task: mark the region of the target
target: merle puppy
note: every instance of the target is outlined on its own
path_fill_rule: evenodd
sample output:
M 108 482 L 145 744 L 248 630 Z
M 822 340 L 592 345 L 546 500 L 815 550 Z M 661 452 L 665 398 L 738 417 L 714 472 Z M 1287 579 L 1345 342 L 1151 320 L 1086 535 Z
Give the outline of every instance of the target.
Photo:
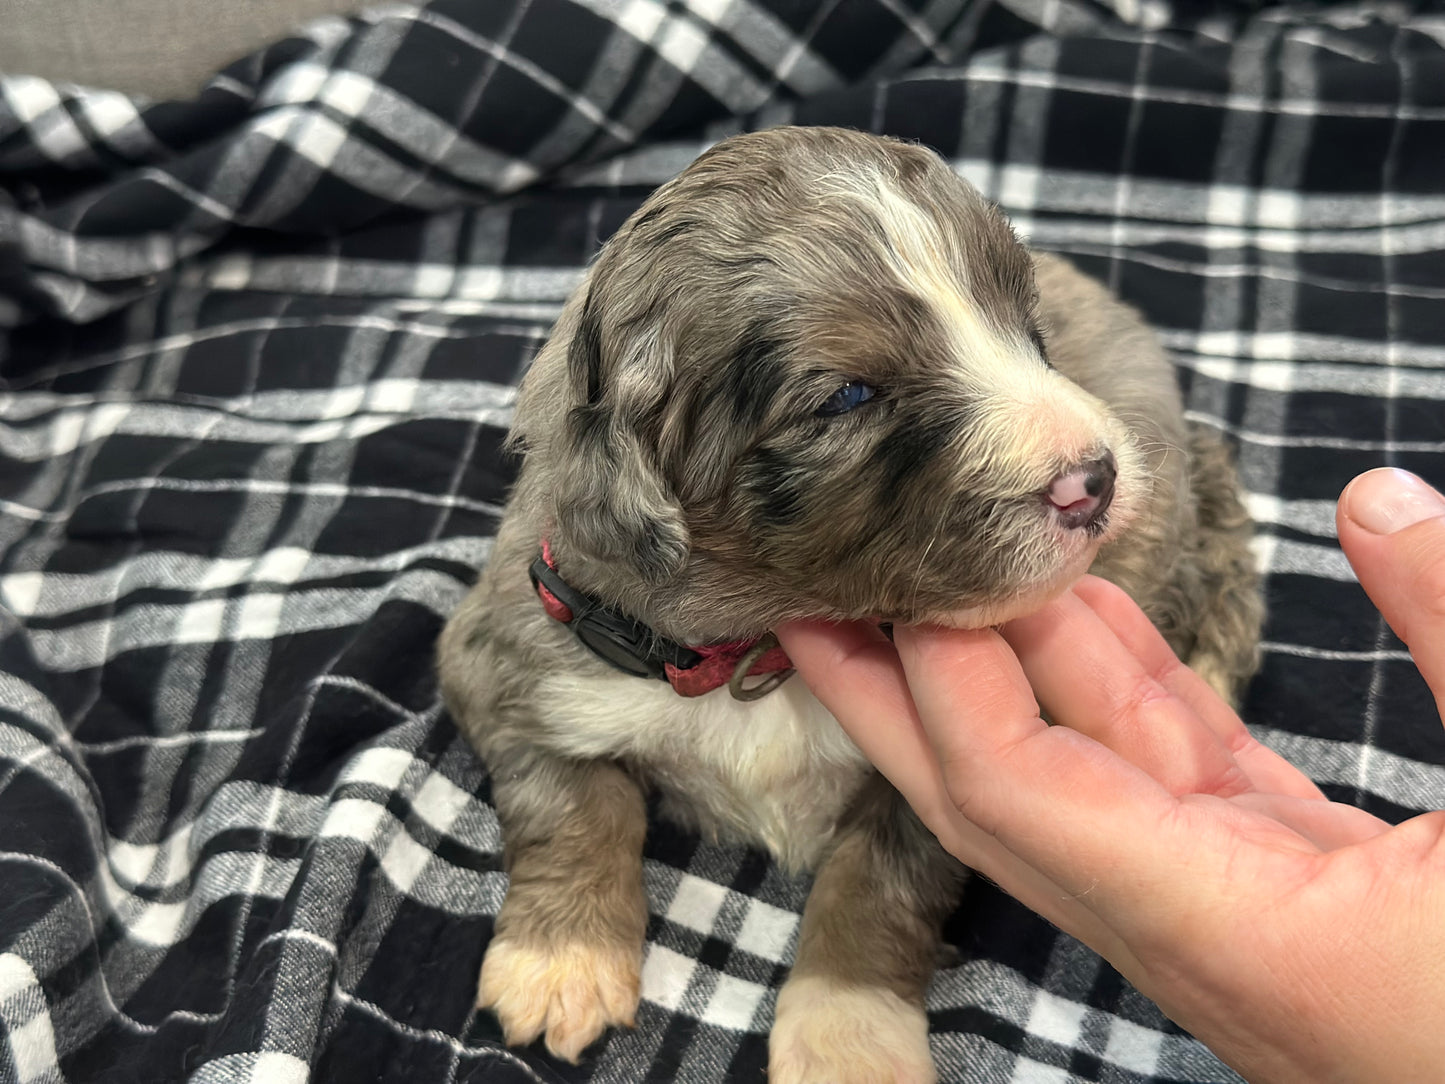
M 1186 428 L 1169 360 L 1137 315 L 1061 260 L 1024 249 L 1000 212 L 927 149 L 838 129 L 781 128 L 724 140 L 651 197 L 603 248 L 522 384 L 513 437 L 525 460 L 485 574 L 442 633 L 438 666 L 448 707 L 489 768 L 511 883 L 481 970 L 479 1003 L 494 1009 L 511 1044 L 543 1037 L 552 1053 L 572 1061 L 609 1026 L 633 1022 L 648 909 L 643 889 L 644 793 L 659 792 L 665 814 L 714 838 L 764 845 L 787 867 L 815 872 L 790 976 L 779 995 L 770 1042 L 770 1084 L 934 1080 L 922 1001 L 963 871 L 862 758 L 767 637 L 778 622 L 804 617 L 987 626 L 1030 611 L 1091 569 L 1128 589 L 1186 660 L 1227 697 L 1254 668 L 1261 611 L 1237 482 L 1216 437 Z

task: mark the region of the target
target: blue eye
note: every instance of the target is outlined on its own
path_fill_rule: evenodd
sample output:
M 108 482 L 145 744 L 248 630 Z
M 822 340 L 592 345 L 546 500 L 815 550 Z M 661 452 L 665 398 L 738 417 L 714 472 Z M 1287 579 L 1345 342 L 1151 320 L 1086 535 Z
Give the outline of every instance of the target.
M 837 416 L 851 411 L 863 403 L 873 398 L 876 393 L 876 388 L 862 382 L 850 382 L 840 387 L 822 404 L 815 410 L 815 415 L 823 417 Z

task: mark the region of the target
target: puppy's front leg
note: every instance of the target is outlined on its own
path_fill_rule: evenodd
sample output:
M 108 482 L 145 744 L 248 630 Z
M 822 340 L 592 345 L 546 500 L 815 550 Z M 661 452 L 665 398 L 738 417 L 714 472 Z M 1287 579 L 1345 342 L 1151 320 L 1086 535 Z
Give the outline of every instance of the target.
M 545 1033 L 546 1047 L 556 1056 L 572 1062 L 611 1025 L 632 1026 L 639 996 L 641 952 L 648 918 L 640 865 L 646 827 L 643 797 L 636 783 L 615 765 L 603 761 L 577 762 L 529 751 L 492 760 L 493 795 L 501 823 L 510 884 L 481 970 L 478 1005 L 494 1009 L 509 1045 L 527 1044 Z
M 956 902 L 964 870 L 938 843 L 881 775 L 871 778 L 840 829 L 837 843 L 820 868 L 804 911 L 795 964 L 779 996 L 770 1042 L 769 1084 L 931 1084 L 937 1079 L 929 1051 L 923 996 L 938 959 L 940 926 Z

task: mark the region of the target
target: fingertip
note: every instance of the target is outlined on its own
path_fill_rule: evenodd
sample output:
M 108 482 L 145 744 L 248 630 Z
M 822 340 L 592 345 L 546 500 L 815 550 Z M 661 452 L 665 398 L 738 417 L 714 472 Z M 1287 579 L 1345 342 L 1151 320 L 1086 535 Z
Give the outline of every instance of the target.
M 1077 595 L 1152 672 L 1167 668 L 1178 660 L 1174 652 L 1156 626 L 1135 600 L 1120 586 L 1097 577 L 1089 576 L 1076 587 Z
M 934 672 L 978 664 L 980 659 L 995 656 L 1013 659 L 1013 653 L 997 630 L 989 628 L 961 629 L 940 626 L 897 626 L 894 631 L 894 645 L 909 670 Z
M 1343 528 L 1346 522 L 1353 524 L 1372 535 L 1382 536 L 1394 534 L 1427 519 L 1445 518 L 1445 496 L 1414 473 L 1391 467 L 1382 467 L 1366 471 L 1352 480 L 1343 491 L 1337 503 L 1337 528 Z
M 877 626 L 866 622 L 833 623 L 813 620 L 781 623 L 774 630 L 804 681 L 857 748 L 918 809 L 943 810 L 946 800 L 927 739 L 922 731 L 899 656 Z
M 1054 598 L 1042 607 L 1032 613 L 1008 622 L 998 631 L 1013 651 L 1020 653 L 1036 651 L 1053 642 L 1055 637 L 1069 637 L 1081 621 L 1093 621 L 1095 616 L 1087 598 L 1078 591 L 1080 584 L 1075 584 L 1073 588 Z
M 1001 714 L 1037 716 L 1037 704 L 1023 668 L 1009 643 L 993 629 L 959 629 L 917 626 L 895 628 L 895 645 L 920 712 L 936 724 L 953 719 L 997 719 Z
M 1133 601 L 1124 589 L 1113 583 L 1096 575 L 1088 574 L 1081 578 L 1073 587 L 1073 593 L 1092 609 L 1099 611 L 1103 609 L 1112 610 L 1125 607 L 1135 607 Z
M 799 621 L 780 624 L 774 631 L 796 670 L 815 695 L 847 729 L 858 711 L 903 711 L 908 698 L 899 657 L 891 644 L 874 625 L 864 622 Z
M 774 634 L 792 662 L 806 673 L 813 660 L 832 651 L 836 637 L 834 631 L 822 622 L 807 620 L 782 622 L 774 630 Z
M 1338 540 L 1362 585 L 1399 635 L 1407 639 L 1403 625 L 1411 624 L 1414 613 L 1433 611 L 1441 591 L 1441 565 L 1445 560 L 1445 496 L 1410 472 L 1392 468 L 1378 468 L 1359 475 L 1348 484 L 1337 503 L 1336 516 Z
M 781 645 L 794 661 L 806 660 L 813 663 L 843 663 L 855 653 L 887 640 L 875 626 L 860 621 L 840 622 L 809 619 L 781 622 L 774 631 Z
M 1380 468 L 1360 474 L 1344 490 L 1336 507 L 1339 542 L 1362 586 L 1396 633 L 1409 645 L 1418 665 L 1434 689 L 1445 679 L 1445 497 L 1414 474 L 1393 468 Z

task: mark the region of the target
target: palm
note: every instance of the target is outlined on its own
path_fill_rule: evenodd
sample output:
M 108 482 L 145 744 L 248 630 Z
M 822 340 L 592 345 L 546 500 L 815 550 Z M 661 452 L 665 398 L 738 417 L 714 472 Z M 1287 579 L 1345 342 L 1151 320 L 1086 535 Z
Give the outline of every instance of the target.
M 896 648 L 868 628 L 796 627 L 780 631 L 794 662 L 860 747 L 899 788 L 947 848 L 1057 925 L 1088 943 L 1251 1081 L 1433 1081 L 1445 1063 L 1445 1036 L 1437 1026 L 1445 1001 L 1445 812 L 1422 815 L 1394 828 L 1354 807 L 1330 802 L 1304 775 L 1254 740 L 1236 714 L 1175 658 L 1141 612 L 1114 587 L 1087 579 L 1040 614 L 1006 626 L 1004 633 L 898 629 Z M 1368 593 L 1407 644 L 1440 703 L 1445 679 L 1445 502 L 1418 488 L 1406 494 L 1388 472 L 1371 472 L 1356 492 L 1360 523 L 1347 515 L 1351 490 L 1341 499 L 1340 538 Z M 1044 725 L 1034 696 L 1060 725 Z

